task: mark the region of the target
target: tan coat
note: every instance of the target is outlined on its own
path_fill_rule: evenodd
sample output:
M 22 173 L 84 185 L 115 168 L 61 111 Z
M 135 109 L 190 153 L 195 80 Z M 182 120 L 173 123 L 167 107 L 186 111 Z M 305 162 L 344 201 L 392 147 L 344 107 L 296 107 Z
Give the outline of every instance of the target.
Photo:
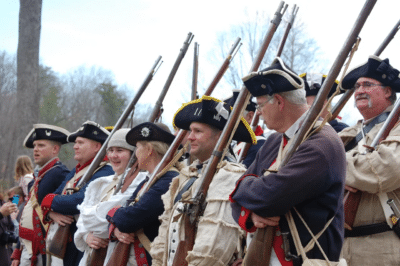
M 364 149 L 360 140 L 358 146 L 347 152 L 347 168 L 346 185 L 356 188 L 363 191 L 361 199 L 354 223 L 354 226 L 366 225 L 385 222 L 385 216 L 377 193 L 386 192 L 389 198 L 394 199 L 398 207 L 400 207 L 400 173 L 399 169 L 400 165 L 400 124 L 396 124 L 386 139 L 378 145 L 376 151 L 363 155 L 359 153 Z M 342 254 L 347 261 L 349 265 L 381 265 L 400 265 L 400 238 L 392 231 L 361 237 L 350 237 L 346 238 L 343 246 Z M 360 132 L 361 124 L 360 120 L 355 126 L 344 129 L 339 134 L 345 144 Z M 374 126 L 370 132 L 365 136 L 365 142 L 368 146 L 384 123 L 381 123 Z
M 224 161 L 222 167 L 214 177 L 209 189 L 206 199 L 207 206 L 198 224 L 198 229 L 193 250 L 188 255 L 186 258 L 190 265 L 227 265 L 235 252 L 239 250 L 240 245 L 240 241 L 244 236 L 244 232 L 232 218 L 232 212 L 229 200 L 229 195 L 234 188 L 236 182 L 245 171 L 246 169 L 241 165 Z M 194 166 L 198 163 L 196 161 L 189 167 L 182 169 L 181 174 L 172 181 L 168 192 L 162 196 L 165 210 L 160 217 L 162 224 L 159 230 L 159 235 L 156 237 L 151 246 L 152 266 L 164 265 L 168 265 L 170 250 L 174 248 L 169 244 L 171 240 L 172 234 L 169 229 L 175 224 L 178 229 L 178 241 L 184 239 L 184 231 L 181 217 L 175 222 L 173 221 L 177 214 L 176 209 L 181 203 L 173 204 L 174 199 L 189 179 L 189 175 L 197 175 L 197 170 Z M 190 189 L 182 195 L 182 199 L 187 199 L 191 198 L 201 182 L 202 172 Z M 203 171 L 207 168 L 204 166 Z

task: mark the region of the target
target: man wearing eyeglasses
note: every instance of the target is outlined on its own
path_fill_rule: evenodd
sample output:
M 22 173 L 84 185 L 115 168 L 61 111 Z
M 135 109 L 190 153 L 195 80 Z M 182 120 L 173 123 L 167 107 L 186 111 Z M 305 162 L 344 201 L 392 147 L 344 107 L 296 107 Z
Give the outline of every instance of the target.
M 264 261 L 264 265 L 301 265 L 303 259 L 297 255 L 296 247 L 293 240 L 297 232 L 304 247 L 313 238 L 307 229 L 308 227 L 315 235 L 321 232 L 318 241 L 319 245 L 310 246 L 306 247 L 308 259 L 324 259 L 325 255 L 331 261 L 338 262 L 344 237 L 343 216 L 343 195 L 346 163 L 343 145 L 335 130 L 328 124 L 323 125 L 301 144 L 293 154 L 288 163 L 280 167 L 281 162 L 295 138 L 296 133 L 303 123 L 309 109 L 306 99 L 303 80 L 277 57 L 269 67 L 259 72 L 253 72 L 243 78 L 245 86 L 256 99 L 258 112 L 262 115 L 268 128 L 278 132 L 269 136 L 265 143 L 258 152 L 253 163 L 237 182 L 235 190 L 231 194 L 230 199 L 232 203 L 232 215 L 242 229 L 250 233 L 254 232 L 257 228 L 263 228 L 267 226 L 276 226 L 276 233 L 273 238 L 270 262 Z M 296 229 L 289 229 L 287 215 L 290 211 L 293 215 Z M 301 220 L 299 213 L 304 220 L 304 224 Z M 317 126 L 322 125 L 320 120 Z
M 388 59 L 383 60 L 375 56 L 370 56 L 367 62 L 351 71 L 346 75 L 342 83 L 344 89 L 355 88 L 355 105 L 363 117 L 356 125 L 345 129 L 339 134 L 345 144 L 347 164 L 346 189 L 352 192 L 357 192 L 360 197 L 357 211 L 345 207 L 345 217 L 354 216 L 354 224 L 346 226 L 345 241 L 342 252 L 349 265 L 400 265 L 400 240 L 393 230 L 390 218 L 393 212 L 387 203 L 387 199 L 393 199 L 396 205 L 400 208 L 400 180 L 399 176 L 400 156 L 400 128 L 398 124 L 393 127 L 387 137 L 373 151 L 367 150 L 365 146 L 370 145 L 374 138 L 382 127 L 390 112 L 396 99 L 396 92 L 400 92 L 400 80 L 399 71 L 391 66 Z M 353 201 L 350 196 L 347 206 L 351 206 Z

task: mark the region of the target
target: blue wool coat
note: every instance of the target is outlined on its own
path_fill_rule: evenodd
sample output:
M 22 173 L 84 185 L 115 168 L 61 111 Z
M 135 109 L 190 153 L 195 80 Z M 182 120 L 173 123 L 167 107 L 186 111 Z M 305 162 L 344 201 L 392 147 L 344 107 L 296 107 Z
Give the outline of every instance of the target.
M 89 182 L 77 192 L 71 195 L 61 195 L 64 188 L 68 181 L 74 177 L 76 170 L 75 168 L 69 173 L 63 182 L 54 193 L 49 195 L 43 200 L 42 205 L 45 215 L 48 213 L 48 208 L 55 212 L 66 215 L 74 215 L 79 214 L 79 210 L 77 209 L 77 205 L 82 203 L 84 198 L 86 188 L 90 182 L 100 177 L 105 176 L 113 175 L 114 173 L 110 165 L 105 165 L 93 174 Z M 66 252 L 64 259 L 64 266 L 71 266 L 78 265 L 83 255 L 76 247 L 73 241 L 68 242 Z M 70 230 L 72 237 L 72 239 L 77 229 L 75 222 L 70 225 Z
M 131 206 L 128 205 L 134 201 L 138 193 L 147 180 L 147 178 L 141 183 L 128 201 L 125 207 L 119 208 L 112 217 L 106 216 L 110 223 L 114 224 L 121 232 L 127 233 L 131 233 L 143 228 L 144 233 L 152 242 L 158 234 L 158 229 L 161 224 L 158 218 L 164 211 L 164 207 L 161 196 L 166 193 L 173 178 L 179 175 L 179 172 L 175 171 L 168 171 L 145 193 L 142 196 L 139 201 Z M 150 254 L 146 251 L 147 260 L 151 266 L 151 259 Z
M 322 230 L 329 219 L 335 216 L 331 224 L 318 240 L 320 244 L 328 257 L 331 261 L 338 261 L 344 237 L 343 197 L 346 168 L 346 161 L 344 147 L 336 132 L 330 126 L 325 126 L 321 131 L 313 135 L 300 145 L 287 164 L 280 169 L 278 173 L 271 173 L 267 176 L 263 176 L 264 171 L 269 168 L 278 155 L 279 146 L 282 139 L 282 134 L 276 133 L 271 135 L 258 153 L 254 162 L 238 182 L 237 186 L 231 196 L 234 219 L 247 231 L 255 229 L 249 214 L 253 212 L 263 217 L 281 216 L 279 224 L 282 231 L 289 231 L 287 222 L 284 215 L 291 209 L 303 246 L 310 242 L 311 236 L 292 208 L 295 206 L 315 235 Z M 307 257 L 323 259 L 322 255 L 317 246 L 307 253 Z M 297 253 L 293 242 L 290 238 L 292 255 Z

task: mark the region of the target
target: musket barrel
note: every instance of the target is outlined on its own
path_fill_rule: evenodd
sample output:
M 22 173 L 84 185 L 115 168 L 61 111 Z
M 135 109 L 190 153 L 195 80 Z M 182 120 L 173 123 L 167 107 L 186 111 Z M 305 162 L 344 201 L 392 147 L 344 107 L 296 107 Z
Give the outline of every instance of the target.
M 386 38 L 385 39 L 384 41 L 377 50 L 374 54 L 374 55 L 379 56 L 381 56 L 380 55 L 390 42 L 393 39 L 400 27 L 400 19 L 397 23 Z
M 377 0 L 367 0 L 362 9 L 349 35 L 346 40 L 326 78 L 311 107 L 305 118 L 303 125 L 295 136 L 293 141 L 293 145 L 289 147 L 286 155 L 283 159 L 280 167 L 283 167 L 289 160 L 303 139 L 305 135 L 314 122 L 323 106 L 325 101 L 326 100 L 331 88 L 337 77 L 348 55 L 356 41 L 359 34 L 375 4 Z
M 290 16 L 288 20 L 287 26 L 284 33 L 280 43 L 278 49 L 276 57 L 280 57 L 283 51 L 283 49 L 290 31 L 292 27 L 299 8 L 295 5 L 294 5 L 292 10 L 292 14 Z
M 386 136 L 384 136 L 385 131 L 388 129 L 390 124 L 393 124 L 393 122 L 398 120 L 399 116 L 400 104 L 400 99 L 397 99 L 392 111 L 391 111 L 389 115 L 380 129 L 377 134 L 374 138 L 370 145 L 372 148 L 376 148 L 376 147 L 379 143 L 382 137 L 386 138 Z
M 191 250 L 194 244 L 194 240 L 195 222 L 202 211 L 203 201 L 207 195 L 207 191 L 214 175 L 218 164 L 222 156 L 223 152 L 226 148 L 238 125 L 240 121 L 240 117 L 244 110 L 244 103 L 247 103 L 251 95 L 248 91 L 245 86 L 243 86 L 235 103 L 233 109 L 223 130 L 212 155 L 211 156 L 204 172 L 203 180 L 200 186 L 200 188 L 194 199 L 195 204 L 191 204 L 188 211 L 184 213 L 185 233 L 185 246 L 188 246 L 187 250 Z M 283 14 L 281 12 L 284 3 L 282 0 L 271 24 L 255 59 L 250 69 L 250 72 L 257 71 L 261 63 L 267 49 L 276 30 L 280 23 Z M 185 260 L 185 256 L 175 256 L 173 264 L 175 266 L 187 265 L 187 261 Z M 287 7 L 287 4 L 283 10 L 285 11 Z
M 108 137 L 93 160 L 88 169 L 83 176 L 79 182 L 77 186 L 77 190 L 81 189 L 89 180 L 93 174 L 93 173 L 103 159 L 106 153 L 107 144 L 115 131 L 122 127 L 123 124 L 126 120 L 130 113 L 134 108 L 139 99 L 150 82 L 156 71 L 157 66 L 159 65 L 161 60 L 161 56 L 159 56 L 153 66 L 131 103 L 127 106 Z M 66 246 L 69 237 L 70 225 L 67 225 L 63 227 L 59 227 L 54 237 L 49 245 L 49 250 L 53 255 L 58 257 L 63 258 L 65 254 Z
M 331 120 L 335 119 L 343 108 L 347 102 L 351 97 L 353 94 L 355 90 L 353 87 L 352 89 L 348 90 L 344 93 L 336 104 L 332 109 L 332 115 Z M 394 37 L 399 29 L 400 27 L 400 19 L 399 21 L 391 31 L 377 50 L 374 54 L 376 56 L 380 56 L 380 55 Z
M 231 61 L 232 61 L 235 50 L 237 51 L 240 47 L 241 38 L 238 37 L 232 46 L 228 53 L 228 56 L 224 61 L 219 70 L 210 84 L 204 94 L 205 95 L 209 96 L 215 88 L 216 86 L 219 82 L 228 68 Z
M 240 117 L 251 95 L 244 85 L 241 90 L 235 103 L 232 111 L 217 143 L 215 150 L 208 163 L 205 170 L 205 176 L 211 176 L 211 177 L 215 174 L 216 166 L 221 158 L 217 158 L 216 154 L 219 154 L 223 152 L 227 146 L 230 133 L 234 134 L 233 133 L 240 121 Z M 282 0 L 277 11 L 274 18 L 271 22 L 270 26 L 264 38 L 262 45 L 259 50 L 258 54 L 251 67 L 249 73 L 257 71 L 260 65 L 268 47 L 277 28 L 278 27 L 283 15 L 280 11 L 282 10 L 284 3 Z
M 194 53 L 193 68 L 192 83 L 192 87 L 191 100 L 195 100 L 197 97 L 197 93 L 198 75 L 198 60 L 199 50 L 199 46 L 197 42 L 195 42 L 194 47 Z
M 153 77 L 157 66 L 160 62 L 162 57 L 159 56 L 153 66 L 149 73 L 146 77 L 131 103 L 127 106 L 122 114 L 116 123 L 113 129 L 108 137 L 93 160 L 88 169 L 78 183 L 77 188 L 79 189 L 83 187 L 87 182 L 88 177 L 91 177 L 96 169 L 103 159 L 106 153 L 107 144 L 112 136 L 116 130 L 120 129 L 126 120 L 130 113 L 134 108 L 142 94 L 149 84 Z
M 169 75 L 161 93 L 159 96 L 149 120 L 150 121 L 155 121 L 161 109 L 163 101 L 169 88 L 182 61 L 194 36 L 191 32 L 189 32 L 187 37 L 182 48 L 181 49 L 179 54 Z

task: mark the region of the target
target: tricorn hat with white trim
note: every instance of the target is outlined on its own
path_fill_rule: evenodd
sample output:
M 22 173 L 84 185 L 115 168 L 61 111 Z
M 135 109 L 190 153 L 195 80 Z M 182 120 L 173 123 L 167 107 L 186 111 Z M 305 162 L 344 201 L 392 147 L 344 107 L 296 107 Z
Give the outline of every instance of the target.
M 342 82 L 342 87 L 345 89 L 349 89 L 353 88 L 358 79 L 362 77 L 366 77 L 374 79 L 380 82 L 386 86 L 390 86 L 395 92 L 400 92 L 400 72 L 389 64 L 389 59 L 385 59 L 383 60 L 376 56 L 371 55 L 367 62 L 351 70 L 344 78 Z
M 93 140 L 101 143 L 102 144 L 104 143 L 110 134 L 110 132 L 96 123 L 91 121 L 86 121 L 78 130 L 72 133 L 68 136 L 68 142 L 75 142 L 75 141 L 77 137 L 81 137 Z
M 218 99 L 208 96 L 203 96 L 202 98 L 183 104 L 181 108 L 175 113 L 173 120 L 173 126 L 185 130 L 190 130 L 190 124 L 193 122 L 198 122 L 206 124 L 218 129 L 223 130 L 231 112 L 231 107 L 227 104 Z M 233 137 L 234 140 L 256 144 L 257 142 L 256 137 L 249 125 L 242 116 L 241 120 L 237 129 Z
M 136 146 L 137 141 L 158 141 L 163 142 L 167 144 L 171 144 L 175 138 L 175 136 L 169 132 L 168 126 L 160 123 L 156 123 L 146 122 L 138 125 L 134 127 L 127 133 L 126 137 L 126 141 L 131 145 Z
M 28 134 L 23 142 L 23 146 L 29 148 L 34 148 L 33 143 L 36 140 L 50 140 L 58 142 L 62 144 L 68 143 L 67 138 L 70 133 L 70 132 L 63 128 L 57 126 L 45 124 L 34 124 L 32 129 Z
M 272 63 L 270 67 L 264 69 L 258 72 L 253 72 L 246 76 L 242 78 L 243 82 L 252 95 L 256 97 L 266 95 L 272 95 L 277 93 L 299 89 L 304 89 L 304 81 L 297 74 L 284 64 L 281 58 L 276 57 Z
M 323 74 L 319 73 L 304 73 L 299 75 L 304 81 L 305 86 L 306 96 L 312 96 L 317 95 L 325 80 L 327 76 Z M 329 98 L 335 93 L 338 86 L 339 82 L 338 80 L 335 80 L 329 93 L 327 97 L 328 98 Z M 343 89 L 340 89 L 339 95 L 345 92 Z

